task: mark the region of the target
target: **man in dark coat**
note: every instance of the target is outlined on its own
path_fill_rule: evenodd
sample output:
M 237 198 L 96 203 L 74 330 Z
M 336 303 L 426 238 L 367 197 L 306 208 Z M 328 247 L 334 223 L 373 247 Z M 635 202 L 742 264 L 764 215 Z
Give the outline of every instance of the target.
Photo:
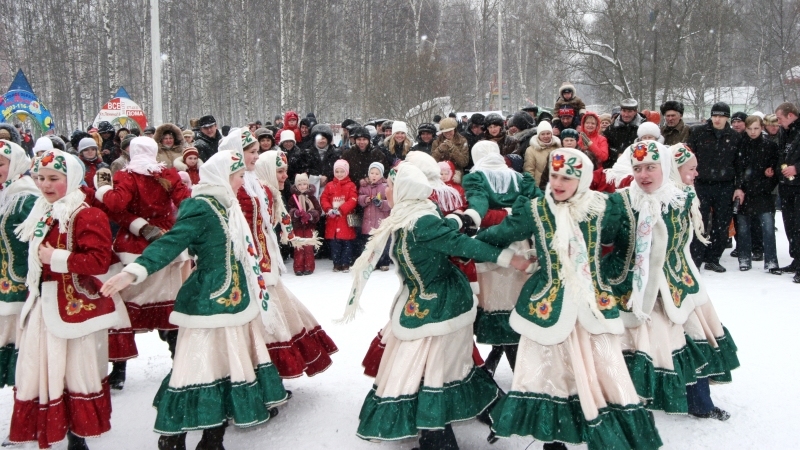
M 358 187 L 360 180 L 368 178 L 369 165 L 374 162 L 379 162 L 384 165 L 384 176 L 388 176 L 388 172 L 391 168 L 388 163 L 383 152 L 371 145 L 369 132 L 363 127 L 358 126 L 351 131 L 351 136 L 355 141 L 355 145 L 342 153 L 342 158 L 348 162 L 350 167 L 349 175 L 351 179 Z
M 780 163 L 779 186 L 779 191 L 781 202 L 781 209 L 786 234 L 789 241 L 789 251 L 792 258 L 792 263 L 781 270 L 795 273 L 793 281 L 800 284 L 800 175 L 800 134 L 800 123 L 797 119 L 800 115 L 796 106 L 791 103 L 782 103 L 776 110 L 776 115 L 781 128 L 779 143 L 779 159 Z
M 417 129 L 417 140 L 415 144 L 411 149 L 411 151 L 421 151 L 431 155 L 432 144 L 437 131 L 435 125 L 429 122 L 426 122 L 419 125 Z
M 200 118 L 199 121 L 200 132 L 194 142 L 194 146 L 198 150 L 199 158 L 203 161 L 208 161 L 209 158 L 218 152 L 219 143 L 222 139 L 222 135 L 218 130 L 215 118 L 211 115 L 207 115 Z
M 638 114 L 638 101 L 632 98 L 624 99 L 620 104 L 620 114 L 606 130 L 604 134 L 608 141 L 609 153 L 608 158 L 603 165 L 606 168 L 611 168 L 617 160 L 620 154 L 637 139 L 638 127 L 646 120 Z
M 710 243 L 707 247 L 695 237 L 691 245 L 691 254 L 698 269 L 703 262 L 707 269 L 717 272 L 723 272 L 727 270 L 718 263 L 728 241 L 728 229 L 732 219 L 734 197 L 744 202 L 744 193 L 742 189 L 745 166 L 739 154 L 741 135 L 733 130 L 728 123 L 730 116 L 730 107 L 721 101 L 712 106 L 711 117 L 706 124 L 699 125 L 691 129 L 687 144 L 695 153 L 698 163 L 698 175 L 695 181 L 695 186 L 704 223 L 710 224 Z
M 682 119 L 684 112 L 684 106 L 681 102 L 673 101 L 668 101 L 660 106 L 661 113 L 665 120 L 664 126 L 661 129 L 661 134 L 664 139 L 664 144 L 670 146 L 679 143 L 685 143 L 688 139 L 690 129 L 684 123 Z

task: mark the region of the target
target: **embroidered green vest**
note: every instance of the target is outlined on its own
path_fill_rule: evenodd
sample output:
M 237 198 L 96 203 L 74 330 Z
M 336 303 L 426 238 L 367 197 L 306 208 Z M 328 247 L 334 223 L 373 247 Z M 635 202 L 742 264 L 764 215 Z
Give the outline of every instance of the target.
M 25 285 L 28 267 L 28 243 L 19 241 L 14 232 L 15 228 L 27 218 L 36 200 L 36 195 L 27 195 L 16 202 L 10 213 L 0 218 L 0 302 L 11 303 L 19 303 L 19 309 L 27 298 L 28 291 Z
M 474 210 L 483 218 L 489 209 L 498 209 L 507 207 L 511 207 L 519 196 L 524 196 L 530 199 L 542 196 L 542 192 L 530 174 L 526 173 L 522 174 L 518 181 L 518 189 L 513 189 L 513 183 L 507 192 L 502 194 L 494 192 L 484 174 L 480 172 L 473 172 L 464 176 L 462 184 L 470 209 Z

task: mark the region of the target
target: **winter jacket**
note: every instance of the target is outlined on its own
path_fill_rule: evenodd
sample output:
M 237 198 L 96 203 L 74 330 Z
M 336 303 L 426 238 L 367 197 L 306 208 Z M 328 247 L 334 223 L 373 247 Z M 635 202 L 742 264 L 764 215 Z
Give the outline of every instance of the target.
M 601 134 L 599 125 L 600 121 L 599 116 L 593 112 L 587 112 L 581 120 L 581 124 L 578 131 L 584 134 L 591 142 L 588 147 L 588 150 L 594 154 L 600 164 L 604 163 L 608 158 L 609 152 L 607 138 Z M 587 117 L 592 117 L 596 120 L 597 126 L 592 134 L 584 132 L 584 123 Z
M 109 168 L 109 167 L 98 155 L 93 161 L 89 161 L 79 156 L 79 159 L 83 162 L 84 166 L 84 181 L 89 187 L 94 188 L 94 176 L 98 169 Z
M 687 142 L 689 136 L 690 128 L 684 124 L 682 118 L 675 127 L 669 127 L 665 124 L 661 129 L 661 133 L 664 140 L 664 144 L 668 146 Z
M 437 162 L 444 161 L 452 161 L 457 170 L 463 170 L 469 164 L 470 156 L 470 152 L 468 143 L 466 138 L 455 132 L 452 139 L 446 139 L 444 135 L 440 135 L 433 141 L 431 149 L 431 155 Z
M 355 185 L 348 176 L 340 180 L 335 178 L 326 185 L 321 197 L 320 201 L 323 213 L 328 214 L 334 209 L 338 209 L 338 214 L 334 215 L 328 215 L 326 220 L 325 239 L 353 240 L 356 238 L 356 230 L 347 224 L 347 215 L 353 212 L 357 205 L 357 194 Z
M 222 139 L 222 135 L 218 130 L 214 137 L 209 137 L 200 132 L 194 142 L 194 147 L 198 150 L 199 158 L 205 161 L 218 152 L 219 143 Z
M 292 149 L 286 152 L 286 154 L 288 161 L 288 172 L 289 180 L 293 181 L 296 174 L 303 173 L 310 175 L 320 175 L 320 168 L 321 162 L 318 153 L 316 149 L 313 150 L 303 149 L 295 145 Z
M 791 186 L 795 189 L 800 186 L 800 120 L 796 120 L 789 125 L 788 129 L 781 128 L 780 133 L 779 145 L 780 161 L 779 169 L 784 165 L 791 165 L 795 167 L 798 173 L 795 177 L 791 180 L 779 173 L 779 181 L 781 186 Z
M 118 171 L 122 169 L 130 162 L 130 158 L 129 154 L 125 151 L 121 151 L 119 158 L 118 158 L 111 163 L 110 168 L 112 175 Z
M 532 129 L 523 130 L 511 136 L 517 141 L 517 147 L 514 153 L 523 157 L 524 160 L 525 151 L 530 144 L 530 139 L 535 136 L 537 132 L 536 128 L 530 128 Z
M 320 169 L 321 175 L 325 176 L 327 180 L 331 180 L 334 178 L 333 171 L 333 167 L 336 161 L 342 158 L 342 150 L 339 148 L 329 144 L 321 158 Z
M 369 165 L 374 162 L 380 162 L 384 167 L 384 177 L 388 176 L 388 172 L 391 168 L 383 152 L 370 145 L 362 152 L 357 146 L 354 146 L 344 152 L 341 158 L 346 160 L 351 168 L 349 173 L 351 178 L 358 181 L 368 177 Z
M 639 125 L 645 121 L 643 117 L 637 114 L 630 123 L 623 123 L 619 115 L 615 120 L 606 130 L 603 134 L 606 137 L 608 145 L 608 158 L 603 165 L 604 168 L 611 168 L 617 160 L 618 156 L 629 146 L 636 140 Z
M 507 134 L 506 130 L 501 130 L 497 137 L 493 137 L 489 135 L 488 131 L 484 132 L 481 140 L 489 140 L 493 141 L 498 144 L 502 156 L 514 153 L 517 148 L 517 143 L 515 139 Z
M 575 111 L 575 117 L 577 118 L 586 112 L 586 108 L 585 103 L 581 98 L 574 95 L 573 92 L 573 97 L 569 100 L 564 100 L 563 96 L 559 96 L 555 103 L 553 111 L 554 114 L 557 114 L 561 106 L 566 105 L 572 106 Z
M 181 130 L 176 125 L 169 123 L 165 123 L 158 127 L 155 132 L 153 138 L 158 144 L 158 152 L 156 158 L 158 162 L 163 163 L 168 167 L 172 167 L 175 159 L 182 157 L 182 153 L 184 146 L 184 141 Z M 174 142 L 171 147 L 167 147 L 160 142 L 167 131 L 171 132 L 174 137 Z
M 399 161 L 405 160 L 406 156 L 411 149 L 413 143 L 408 137 L 404 140 L 402 146 L 399 146 L 392 136 L 390 136 L 384 140 L 380 148 L 389 162 L 390 166 L 394 166 Z
M 387 200 L 386 193 L 387 181 L 382 177 L 374 184 L 364 180 L 361 181 L 359 190 L 358 203 L 363 209 L 362 227 L 361 234 L 368 234 L 371 230 L 379 227 L 383 219 L 387 218 L 391 210 Z M 380 195 L 380 205 L 376 206 L 371 199 L 377 198 Z
M 298 231 L 309 230 L 314 231 L 322 213 L 322 208 L 316 196 L 316 187 L 313 185 L 309 185 L 305 193 L 301 193 L 295 185 L 291 187 L 291 195 L 288 206 L 288 212 L 291 218 L 294 229 Z M 307 212 L 307 217 L 302 214 Z
M 178 171 L 182 171 L 188 174 L 193 185 L 199 184 L 200 177 L 199 172 L 200 168 L 203 164 L 202 160 L 198 158 L 197 164 L 193 167 L 189 167 L 184 163 L 183 156 L 176 158 L 173 162 L 173 168 Z
M 295 145 L 297 145 L 303 141 L 301 133 L 299 127 L 299 118 L 297 113 L 293 111 L 289 111 L 285 113 L 284 120 L 284 127 L 275 134 L 275 138 L 279 143 L 281 133 L 286 130 L 290 130 L 294 133 L 296 142 L 295 141 Z M 288 123 L 292 119 L 297 121 L 294 127 L 289 128 Z
M 740 145 L 740 155 L 744 169 L 743 178 L 743 190 L 745 194 L 745 199 L 740 211 L 748 215 L 759 214 L 767 212 L 771 213 L 775 211 L 775 203 L 772 193 L 777 184 L 780 174 L 778 145 L 761 135 L 756 139 L 752 139 L 745 134 Z M 776 174 L 771 177 L 767 177 L 764 172 L 771 167 Z
M 726 123 L 724 130 L 714 130 L 710 118 L 707 123 L 693 127 L 690 132 L 689 138 L 686 144 L 693 150 L 698 162 L 698 176 L 695 182 L 700 184 L 730 182 L 734 184 L 737 189 L 741 188 L 744 168 L 739 157 L 739 147 L 741 140 L 741 135 L 735 131 Z
M 540 140 L 537 134 L 530 139 L 530 146 L 526 149 L 524 157 L 524 171 L 530 174 L 537 183 L 540 188 L 544 189 L 548 181 L 542 178 L 548 163 L 548 158 L 551 151 L 561 147 L 561 142 L 558 137 L 552 136 L 550 144 L 543 144 Z
M 100 154 L 104 162 L 109 165 L 116 159 L 119 157 L 119 153 L 118 148 L 115 144 L 114 139 L 114 135 L 108 139 L 103 139 L 102 144 L 100 150 Z
M 432 152 L 432 147 L 434 142 L 433 140 L 429 143 L 425 143 L 421 141 L 419 141 L 413 146 L 412 147 L 410 151 L 421 151 L 430 155 Z

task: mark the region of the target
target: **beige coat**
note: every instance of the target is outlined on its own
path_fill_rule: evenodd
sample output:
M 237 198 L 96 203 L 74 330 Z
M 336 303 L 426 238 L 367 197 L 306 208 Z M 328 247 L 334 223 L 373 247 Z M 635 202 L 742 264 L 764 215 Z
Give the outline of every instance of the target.
M 542 144 L 539 140 L 537 134 L 530 139 L 530 146 L 526 149 L 524 159 L 524 171 L 530 174 L 537 183 L 541 185 L 541 178 L 547 164 L 549 154 L 553 150 L 561 147 L 561 143 L 558 137 L 553 136 L 549 144 Z

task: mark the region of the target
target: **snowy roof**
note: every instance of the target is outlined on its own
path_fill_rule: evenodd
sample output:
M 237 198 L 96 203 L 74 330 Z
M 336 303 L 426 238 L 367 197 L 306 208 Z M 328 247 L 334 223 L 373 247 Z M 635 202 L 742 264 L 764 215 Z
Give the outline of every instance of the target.
M 752 86 L 729 87 L 719 87 L 719 100 L 715 100 L 715 89 L 706 89 L 704 93 L 704 103 L 708 104 L 712 104 L 716 101 L 721 101 L 733 105 L 740 105 L 757 104 L 756 87 Z M 687 90 L 682 97 L 689 102 L 694 102 L 695 98 L 694 92 Z
M 451 99 L 448 95 L 443 97 L 439 97 L 423 102 L 423 103 L 412 108 L 406 113 L 405 117 L 410 118 L 415 117 L 425 112 L 432 111 L 447 114 L 452 110 L 451 103 Z

